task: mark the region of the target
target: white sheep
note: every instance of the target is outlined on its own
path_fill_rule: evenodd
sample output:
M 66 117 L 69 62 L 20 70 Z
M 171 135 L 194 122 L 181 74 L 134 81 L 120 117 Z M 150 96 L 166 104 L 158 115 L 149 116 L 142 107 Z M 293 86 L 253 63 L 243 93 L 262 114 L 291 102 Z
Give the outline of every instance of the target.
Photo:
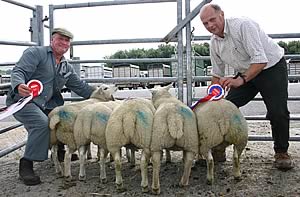
M 119 192 L 124 191 L 124 187 L 121 172 L 121 163 L 120 150 L 123 146 L 132 145 L 142 150 L 142 152 L 140 164 L 142 181 L 141 182 L 142 192 L 148 192 L 148 164 L 150 157 L 150 148 L 152 128 L 153 116 L 155 109 L 151 101 L 146 99 L 137 98 L 133 99 L 126 100 L 118 107 L 112 112 L 108 121 L 106 129 L 106 139 L 107 147 L 109 151 L 112 155 L 114 159 L 115 164 L 116 182 L 116 187 Z
M 248 136 L 248 128 L 247 123 L 244 117 L 239 110 L 234 104 L 227 100 L 222 99 L 217 101 L 210 101 L 198 104 L 194 110 L 197 118 L 197 123 L 199 135 L 199 153 L 206 159 L 207 167 L 207 183 L 212 184 L 214 180 L 214 164 L 213 157 L 211 152 L 212 148 L 217 149 L 222 149 L 225 151 L 226 147 L 232 144 L 234 145 L 233 160 L 233 174 L 236 179 L 238 179 L 241 177 L 240 166 L 240 156 L 242 152 L 247 144 Z
M 49 126 L 51 131 L 50 138 L 50 144 L 51 152 L 55 167 L 57 173 L 62 173 L 67 180 L 71 180 L 71 171 L 70 167 L 71 163 L 71 154 L 76 151 L 76 146 L 74 138 L 73 130 L 74 122 L 79 110 L 85 106 L 91 104 L 99 102 L 103 102 L 113 100 L 113 93 L 118 89 L 114 86 L 111 86 L 103 84 L 95 90 L 90 97 L 90 98 L 83 101 L 67 104 L 55 108 L 48 114 L 49 120 Z M 57 143 L 59 141 L 66 145 L 66 151 L 64 161 L 64 171 L 61 167 L 57 157 L 57 148 L 58 150 Z
M 155 195 L 160 193 L 159 171 L 160 171 L 160 160 L 161 158 L 160 153 L 163 149 L 174 150 L 183 150 L 184 162 L 184 170 L 183 175 L 180 181 L 180 186 L 186 186 L 188 185 L 192 164 L 196 154 L 198 154 L 198 135 L 195 115 L 191 109 L 185 104 L 173 96 L 168 92 L 172 85 L 167 86 L 156 89 L 151 90 L 152 94 L 152 100 L 156 110 L 154 117 L 152 139 L 151 146 L 153 169 L 152 191 Z
M 94 104 L 89 105 L 81 109 L 78 114 L 75 121 L 74 128 L 74 137 L 77 147 L 79 154 L 80 161 L 80 165 L 79 180 L 86 180 L 85 163 L 86 153 L 87 149 L 86 148 L 88 144 L 93 143 L 98 146 L 99 153 L 100 153 L 99 157 L 100 171 L 100 179 L 102 183 L 105 183 L 106 181 L 105 158 L 106 159 L 108 152 L 106 144 L 105 134 L 106 126 L 113 109 L 120 105 L 123 101 L 111 101 L 107 102 L 101 102 Z

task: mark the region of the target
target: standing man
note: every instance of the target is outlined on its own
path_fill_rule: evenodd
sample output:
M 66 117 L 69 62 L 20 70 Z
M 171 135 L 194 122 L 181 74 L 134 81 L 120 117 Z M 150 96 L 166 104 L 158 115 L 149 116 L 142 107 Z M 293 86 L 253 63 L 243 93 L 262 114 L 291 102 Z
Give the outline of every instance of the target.
M 287 66 L 284 57 L 284 50 L 265 33 L 256 22 L 247 18 L 225 18 L 222 9 L 217 4 L 206 4 L 200 11 L 200 18 L 203 24 L 208 31 L 213 34 L 211 38 L 210 51 L 212 66 L 212 83 L 217 83 L 229 91 L 226 98 L 232 102 L 238 107 L 243 106 L 249 102 L 260 92 L 267 109 L 267 117 L 270 121 L 274 143 L 275 159 L 274 166 L 279 169 L 284 170 L 288 170 L 293 167 L 291 159 L 288 153 L 289 141 L 289 125 L 290 119 L 287 105 L 288 93 L 288 81 Z M 216 161 L 226 161 L 225 149 L 221 147 L 221 150 L 214 150 L 214 156 Z M 225 65 L 231 66 L 238 74 L 234 77 L 225 76 Z
M 11 74 L 11 91 L 8 93 L 6 102 L 7 106 L 17 102 L 20 98 L 25 97 L 30 95 L 31 89 L 25 84 L 32 79 L 39 80 L 43 85 L 43 90 L 40 94 L 27 104 L 19 111 L 14 114 L 14 117 L 23 124 L 28 133 L 28 138 L 25 150 L 24 155 L 20 160 L 19 167 L 19 175 L 21 180 L 27 185 L 36 185 L 41 183 L 40 177 L 35 174 L 33 170 L 33 161 L 41 162 L 48 159 L 48 154 L 50 135 L 50 130 L 48 126 L 48 113 L 54 108 L 58 106 L 63 105 L 64 101 L 60 91 L 64 85 L 79 95 L 85 98 L 89 98 L 94 88 L 85 83 L 81 82 L 72 65 L 68 63 L 64 56 L 70 47 L 70 43 L 73 38 L 73 34 L 64 28 L 55 28 L 52 33 L 52 37 L 50 46 L 45 46 L 31 47 L 26 49 L 20 59 L 16 64 Z

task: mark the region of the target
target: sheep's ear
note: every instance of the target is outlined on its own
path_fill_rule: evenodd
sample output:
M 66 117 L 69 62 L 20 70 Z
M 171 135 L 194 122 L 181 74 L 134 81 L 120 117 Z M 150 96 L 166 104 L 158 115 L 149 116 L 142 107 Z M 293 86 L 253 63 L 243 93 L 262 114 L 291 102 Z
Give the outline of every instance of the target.
M 152 96 L 153 96 L 159 91 L 156 89 L 149 89 L 150 93 L 151 91 Z
M 173 83 L 170 84 L 166 86 L 165 87 L 166 90 L 168 90 L 173 87 Z

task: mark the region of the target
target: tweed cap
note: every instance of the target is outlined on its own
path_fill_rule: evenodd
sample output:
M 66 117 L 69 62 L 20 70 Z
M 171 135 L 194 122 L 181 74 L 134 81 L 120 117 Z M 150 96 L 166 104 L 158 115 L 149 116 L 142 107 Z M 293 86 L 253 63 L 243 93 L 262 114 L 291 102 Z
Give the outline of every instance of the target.
M 60 34 L 61 35 L 65 36 L 71 39 L 73 39 L 74 36 L 73 35 L 71 32 L 64 28 L 54 28 L 52 32 L 52 35 L 56 33 Z

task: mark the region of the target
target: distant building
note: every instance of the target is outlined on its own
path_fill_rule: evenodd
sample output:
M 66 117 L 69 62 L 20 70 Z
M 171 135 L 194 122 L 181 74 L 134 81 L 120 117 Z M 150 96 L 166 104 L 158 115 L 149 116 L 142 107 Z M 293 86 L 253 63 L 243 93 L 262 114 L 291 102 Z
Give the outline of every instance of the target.
M 105 68 L 105 64 L 100 64 L 102 65 L 96 65 L 90 66 L 92 65 L 85 66 L 85 65 L 81 67 L 81 78 L 91 78 L 95 79 L 104 78 L 112 78 L 112 68 L 106 67 Z
M 287 60 L 288 70 L 288 75 L 300 75 L 300 58 L 298 57 L 294 57 L 296 58 L 290 59 Z M 290 80 L 290 82 L 299 82 L 299 80 Z

